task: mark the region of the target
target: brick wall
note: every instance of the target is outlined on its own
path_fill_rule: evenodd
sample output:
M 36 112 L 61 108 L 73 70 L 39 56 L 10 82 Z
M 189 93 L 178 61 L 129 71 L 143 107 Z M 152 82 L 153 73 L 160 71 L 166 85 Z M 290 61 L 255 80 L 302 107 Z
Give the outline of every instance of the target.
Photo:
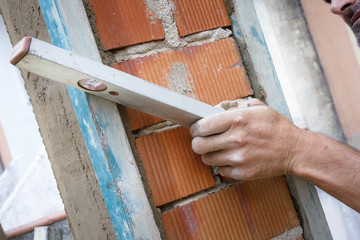
M 113 67 L 151 82 L 173 90 L 209 104 L 215 105 L 224 100 L 237 99 L 253 95 L 249 84 L 236 43 L 231 36 L 230 23 L 224 2 L 219 0 L 90 0 L 96 19 L 96 30 L 104 47 L 113 54 L 117 62 Z M 223 181 L 207 166 L 202 163 L 200 157 L 191 151 L 191 137 L 188 129 L 168 123 L 162 125 L 163 120 L 128 108 L 126 109 L 130 124 L 129 130 L 135 139 L 136 151 L 139 153 L 154 203 L 161 213 L 164 228 L 169 239 L 266 239 L 287 236 L 288 230 L 296 229 L 292 239 L 301 238 L 301 229 L 284 177 L 279 177 L 248 182 Z

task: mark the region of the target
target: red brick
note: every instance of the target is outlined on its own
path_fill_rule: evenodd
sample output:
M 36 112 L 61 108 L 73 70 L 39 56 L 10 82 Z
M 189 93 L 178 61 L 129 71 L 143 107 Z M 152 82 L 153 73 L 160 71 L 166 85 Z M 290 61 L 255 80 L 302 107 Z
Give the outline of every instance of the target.
M 230 20 L 227 13 L 223 0 L 175 0 L 174 2 L 176 9 L 174 15 L 179 34 L 181 37 L 187 35 L 198 32 L 211 29 L 222 27 L 230 26 L 231 24 Z
M 215 105 L 224 100 L 230 100 L 248 96 L 252 94 L 242 62 L 235 41 L 231 38 L 226 39 L 194 47 L 187 47 L 180 51 L 173 50 L 150 56 L 135 59 L 114 65 L 115 68 L 144 79 L 155 84 L 172 89 L 177 89 L 171 84 L 182 79 L 186 86 L 178 89 L 182 93 L 209 104 Z M 129 110 L 128 112 L 133 130 L 153 124 L 162 120 L 150 118 L 144 114 L 134 110 Z M 181 79 L 179 78 L 173 81 L 171 77 L 174 73 L 183 74 Z
M 194 153 L 191 149 L 191 136 L 188 129 L 181 128 L 143 137 L 136 140 L 136 145 L 146 171 L 146 176 L 152 192 L 152 197 L 157 207 L 164 204 L 189 195 L 215 185 L 215 183 L 209 167 L 203 164 L 199 156 Z
M 139 43 L 155 40 L 164 39 L 164 32 L 160 20 L 155 15 L 153 11 L 147 7 L 143 0 L 89 0 L 96 15 L 96 24 L 100 39 L 106 49 L 112 50 Z
M 228 189 L 220 191 L 216 193 L 165 213 L 162 216 L 164 226 L 169 239 L 240 239 L 244 240 L 263 239 L 268 239 L 284 233 L 286 230 L 294 228 L 300 224 L 285 182 L 283 177 L 275 177 L 277 178 L 266 179 L 238 184 Z

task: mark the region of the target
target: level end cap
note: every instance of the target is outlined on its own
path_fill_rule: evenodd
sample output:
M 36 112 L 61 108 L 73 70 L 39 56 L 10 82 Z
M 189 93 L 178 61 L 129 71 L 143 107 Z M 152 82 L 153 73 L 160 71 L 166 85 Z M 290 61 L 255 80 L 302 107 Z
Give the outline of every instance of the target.
M 25 37 L 15 45 L 12 49 L 10 60 L 10 63 L 14 65 L 19 62 L 22 58 L 26 56 L 29 51 L 32 37 Z

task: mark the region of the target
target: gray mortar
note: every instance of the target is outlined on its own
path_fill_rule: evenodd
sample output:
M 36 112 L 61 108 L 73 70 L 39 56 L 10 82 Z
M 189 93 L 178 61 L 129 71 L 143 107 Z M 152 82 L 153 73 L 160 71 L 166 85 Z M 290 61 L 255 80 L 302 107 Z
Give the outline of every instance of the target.
M 231 30 L 227 29 L 219 28 L 215 29 L 201 32 L 184 37 L 184 39 L 188 42 L 188 46 L 199 46 L 208 43 L 213 42 L 230 37 L 232 34 Z
M 228 180 L 230 181 L 223 182 L 215 186 L 196 193 L 178 200 L 171 202 L 160 207 L 162 213 L 164 213 L 172 210 L 203 198 L 220 191 L 226 189 L 227 189 L 238 183 L 242 183 L 244 181 L 232 180 Z
M 166 0 L 144 0 L 145 3 L 149 9 L 149 11 L 153 11 L 157 17 L 161 22 L 165 33 L 165 42 L 168 47 L 173 48 L 181 48 L 187 45 L 187 44 L 184 40 L 180 39 L 177 28 L 173 13 L 175 10 L 175 5 L 172 1 Z
M 296 227 L 289 230 L 287 230 L 283 233 L 270 239 L 271 240 L 295 240 L 301 238 L 303 234 L 303 229 L 299 226 Z
M 116 62 L 121 63 L 121 62 L 136 58 L 148 56 L 153 54 L 157 54 L 163 52 L 171 50 L 172 49 L 167 46 L 166 47 L 165 41 L 153 41 L 155 42 L 151 42 L 139 44 L 127 47 L 119 50 L 115 50 L 114 53 L 116 60 Z
M 233 13 L 235 9 L 234 6 L 233 0 L 226 0 L 222 1 L 224 2 L 227 12 L 229 15 Z
M 222 183 L 218 170 L 218 167 L 216 166 L 210 166 L 211 173 L 214 179 L 216 185 L 218 185 Z
M 169 76 L 165 75 L 169 89 L 170 89 L 183 95 L 190 96 L 188 97 L 196 98 L 194 94 L 193 93 L 194 89 L 193 84 L 193 79 L 192 75 L 188 72 L 187 67 L 181 62 L 177 62 L 179 63 L 174 63 L 171 68 L 171 72 Z
M 152 125 L 148 127 L 143 128 L 135 132 L 134 135 L 135 138 L 138 138 L 153 134 L 158 133 L 169 130 L 172 130 L 180 127 L 182 126 L 173 123 L 169 121 L 165 121 L 157 124 Z
M 165 41 L 156 41 L 152 42 L 144 43 L 131 46 L 122 49 L 113 51 L 116 59 L 118 63 L 132 59 L 148 56 L 175 49 L 168 46 Z M 228 29 L 217 28 L 219 29 L 216 29 L 205 31 L 187 36 L 182 39 L 187 42 L 187 46 L 199 46 L 208 43 L 227 38 L 231 36 L 232 32 Z

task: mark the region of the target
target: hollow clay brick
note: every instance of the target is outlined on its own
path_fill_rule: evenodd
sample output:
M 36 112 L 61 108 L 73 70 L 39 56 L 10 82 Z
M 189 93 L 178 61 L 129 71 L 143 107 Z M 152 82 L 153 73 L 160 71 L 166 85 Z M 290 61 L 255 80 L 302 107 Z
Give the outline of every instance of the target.
M 131 45 L 154 40 L 164 39 L 164 32 L 160 20 L 156 17 L 154 13 L 144 2 L 144 0 L 89 0 L 96 15 L 96 24 L 100 39 L 106 49 L 111 50 Z
M 222 27 L 230 26 L 231 24 L 230 20 L 227 13 L 223 0 L 174 0 L 175 8 L 174 15 L 179 34 L 181 37 L 187 35 L 198 32 L 211 29 Z
M 230 188 L 218 192 L 165 213 L 162 216 L 164 226 L 169 239 L 231 239 L 254 240 L 269 239 L 285 232 L 286 230 L 294 228 L 300 224 L 284 179 L 282 176 L 273 178 L 241 183 L 237 184 Z
M 146 176 L 151 189 L 153 199 L 156 207 L 202 190 L 215 185 L 214 179 L 211 174 L 209 166 L 203 164 L 199 156 L 194 153 L 191 149 L 191 136 L 188 129 L 182 128 L 171 130 L 156 134 L 143 137 L 136 140 L 136 145 L 144 166 L 146 172 Z
M 156 84 L 176 91 L 211 105 L 215 105 L 224 100 L 232 100 L 251 95 L 252 91 L 248 82 L 236 44 L 232 37 L 226 39 L 198 46 L 184 48 L 180 51 L 173 50 L 154 55 L 144 57 L 131 60 L 114 65 L 115 68 Z M 161 120 L 137 111 L 128 109 L 128 114 L 130 118 L 131 126 L 133 130 L 141 128 L 161 121 Z

